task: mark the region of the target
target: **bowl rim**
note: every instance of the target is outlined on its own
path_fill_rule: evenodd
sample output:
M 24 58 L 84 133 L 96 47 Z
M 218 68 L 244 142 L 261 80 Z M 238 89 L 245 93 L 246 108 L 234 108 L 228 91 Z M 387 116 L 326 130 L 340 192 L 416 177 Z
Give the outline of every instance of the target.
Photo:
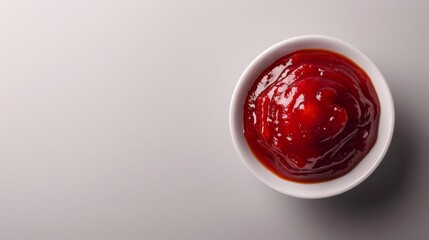
M 353 188 L 361 183 L 370 176 L 379 165 L 387 152 L 392 139 L 395 122 L 394 104 L 390 89 L 384 77 L 376 65 L 362 52 L 345 41 L 336 38 L 320 35 L 304 35 L 287 39 L 277 43 L 268 48 L 258 55 L 246 68 L 240 77 L 233 92 L 230 104 L 229 117 L 230 133 L 236 150 L 242 161 L 252 174 L 270 188 L 284 194 L 301 198 L 323 198 L 337 195 L 345 192 Z M 318 183 L 302 183 L 290 181 L 282 179 L 271 172 L 262 165 L 251 152 L 243 133 L 243 120 L 242 122 L 244 100 L 243 95 L 249 91 L 248 85 L 253 83 L 257 76 L 261 72 L 273 62 L 282 56 L 301 49 L 324 49 L 338 53 L 350 59 L 362 68 L 369 76 L 373 84 L 378 96 L 380 104 L 380 117 L 378 135 L 376 142 L 370 151 L 352 171 L 343 176 L 329 181 Z M 332 47 L 309 47 L 297 48 L 300 44 L 312 42 Z M 362 173 L 354 173 L 353 178 L 348 175 L 356 169 L 365 159 L 365 170 L 358 170 Z M 384 134 L 380 139 L 380 133 Z M 284 185 L 278 181 L 283 181 Z M 305 187 L 307 191 L 302 191 Z M 369 159 L 370 153 L 372 158 Z M 337 47 L 339 49 L 331 49 Z

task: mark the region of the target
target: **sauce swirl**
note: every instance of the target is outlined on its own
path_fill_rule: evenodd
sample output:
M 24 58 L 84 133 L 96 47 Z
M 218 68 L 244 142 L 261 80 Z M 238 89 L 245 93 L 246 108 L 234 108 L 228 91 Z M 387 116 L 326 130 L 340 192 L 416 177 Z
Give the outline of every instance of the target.
M 364 157 L 370 150 L 376 141 L 378 127 L 380 106 L 377 95 L 369 77 L 360 67 L 344 56 L 330 51 L 315 49 L 308 49 L 294 52 L 277 60 L 261 73 L 254 82 L 247 95 L 244 106 L 244 134 L 250 148 L 258 160 L 268 169 L 283 179 L 308 183 L 325 181 L 340 177 L 351 171 Z

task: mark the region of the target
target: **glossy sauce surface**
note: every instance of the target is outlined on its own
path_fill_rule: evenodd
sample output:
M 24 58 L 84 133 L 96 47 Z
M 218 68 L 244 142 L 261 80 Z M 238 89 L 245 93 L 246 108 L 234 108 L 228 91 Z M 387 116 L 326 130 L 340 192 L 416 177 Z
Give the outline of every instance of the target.
M 342 176 L 350 171 L 360 162 L 373 146 L 376 140 L 380 111 L 379 103 L 376 93 L 368 76 L 360 67 L 345 57 L 336 53 L 323 50 L 312 49 L 296 51 L 277 60 L 259 75 L 251 87 L 245 100 L 243 120 L 244 126 L 244 134 L 249 146 L 256 157 L 264 166 L 283 179 L 307 183 L 326 181 Z

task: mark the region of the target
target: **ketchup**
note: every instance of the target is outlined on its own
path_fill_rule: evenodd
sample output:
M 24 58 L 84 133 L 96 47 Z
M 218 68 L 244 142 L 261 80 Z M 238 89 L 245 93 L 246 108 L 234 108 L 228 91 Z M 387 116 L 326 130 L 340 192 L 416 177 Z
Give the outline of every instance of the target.
M 349 59 L 336 53 L 324 50 L 314 49 L 307 49 L 294 52 L 278 59 L 259 75 L 248 92 L 245 102 L 243 120 L 245 137 L 250 148 L 258 160 L 269 170 L 283 179 L 307 183 L 327 181 L 344 175 L 352 170 L 365 156 L 376 142 L 380 107 L 377 95 L 369 77 L 361 68 Z

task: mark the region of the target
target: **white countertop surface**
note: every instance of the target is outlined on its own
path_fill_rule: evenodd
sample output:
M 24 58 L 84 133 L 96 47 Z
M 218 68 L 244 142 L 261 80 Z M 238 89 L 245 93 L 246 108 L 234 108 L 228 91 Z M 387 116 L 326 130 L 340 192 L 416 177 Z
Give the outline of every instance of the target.
M 0 3 L 0 239 L 5 240 L 188 239 L 424 239 L 429 233 L 429 173 L 429 93 L 429 1 L 282 1 L 219 1 L 59 0 L 23 1 L 7 0 Z M 236 153 L 230 137 L 228 122 L 229 104 L 233 89 L 242 71 L 261 51 L 281 40 L 304 34 L 322 34 L 345 40 L 363 51 L 378 65 L 390 86 L 396 106 L 396 127 L 391 147 L 385 159 L 373 175 L 357 188 L 340 196 L 319 200 L 304 200 L 282 195 L 266 187 L 247 170 Z

